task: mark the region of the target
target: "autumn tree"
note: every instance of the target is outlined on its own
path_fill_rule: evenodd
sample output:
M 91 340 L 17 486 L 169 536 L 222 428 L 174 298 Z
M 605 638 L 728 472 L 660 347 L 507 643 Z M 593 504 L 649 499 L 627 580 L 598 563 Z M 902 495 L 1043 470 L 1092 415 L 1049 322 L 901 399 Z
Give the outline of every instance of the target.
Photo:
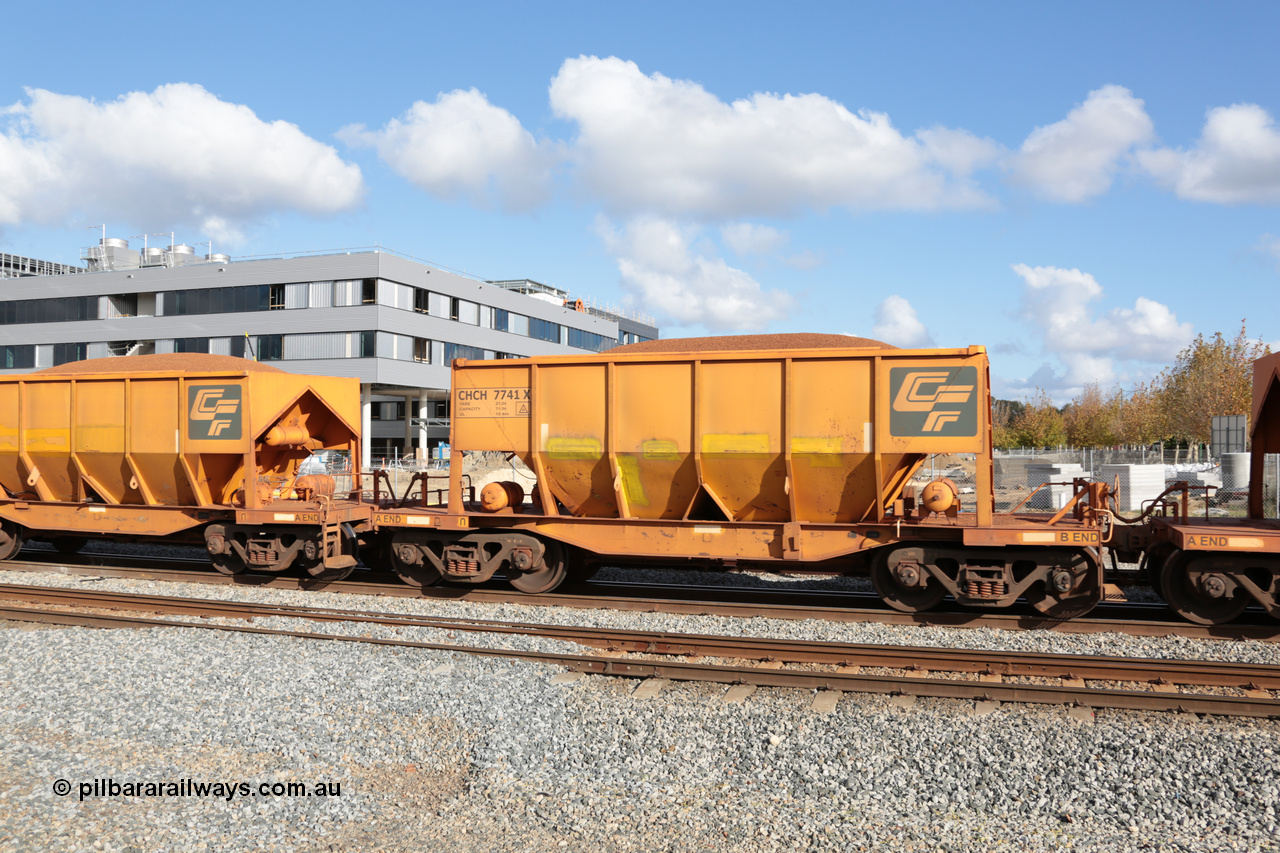
M 1112 446 L 1120 443 L 1120 411 L 1124 401 L 1122 392 L 1118 389 L 1106 395 L 1097 383 L 1090 383 L 1063 409 L 1062 416 L 1067 443 L 1079 447 L 1091 447 Z
M 1007 448 L 1019 446 L 1012 430 L 1012 423 L 1026 408 L 1025 403 L 1018 401 L 992 399 L 992 418 L 993 445 L 998 448 Z
M 1163 389 L 1157 380 L 1150 383 L 1139 383 L 1119 405 L 1117 428 L 1119 443 L 1129 445 L 1148 445 L 1168 438 L 1170 433 L 1163 408 Z
M 1010 426 L 1011 437 L 1014 445 L 1028 447 L 1046 447 L 1060 445 L 1066 442 L 1065 426 L 1061 412 L 1053 404 L 1047 393 L 1038 388 L 1036 393 L 1027 403 L 1021 414 L 1014 418 Z
M 1198 443 L 1208 443 L 1211 439 L 1211 420 L 1213 416 L 1250 414 L 1252 362 L 1271 351 L 1262 341 L 1249 341 L 1243 320 L 1240 330 L 1234 340 L 1226 340 L 1220 331 L 1209 340 L 1199 334 L 1194 342 L 1178 355 L 1173 366 L 1162 376 L 1162 406 L 1170 437 Z

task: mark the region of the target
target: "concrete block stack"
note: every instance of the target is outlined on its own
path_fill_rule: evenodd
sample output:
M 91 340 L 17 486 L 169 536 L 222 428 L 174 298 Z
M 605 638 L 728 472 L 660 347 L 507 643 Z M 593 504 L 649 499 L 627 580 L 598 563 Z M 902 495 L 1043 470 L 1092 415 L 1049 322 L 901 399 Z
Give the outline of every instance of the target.
M 1027 481 L 1029 489 L 1034 489 L 1047 483 L 1064 483 L 1068 485 L 1052 485 L 1035 494 L 1026 505 L 1028 509 L 1056 510 L 1064 506 L 1074 493 L 1070 483 L 1074 478 L 1084 476 L 1085 472 L 1082 465 L 1075 463 L 1035 463 L 1027 465 Z
M 1099 465 L 1098 478 L 1110 485 L 1118 480 L 1119 492 L 1117 507 L 1122 512 L 1127 513 L 1141 511 L 1143 503 L 1153 501 L 1165 488 L 1165 469 L 1163 465 L 1117 464 Z

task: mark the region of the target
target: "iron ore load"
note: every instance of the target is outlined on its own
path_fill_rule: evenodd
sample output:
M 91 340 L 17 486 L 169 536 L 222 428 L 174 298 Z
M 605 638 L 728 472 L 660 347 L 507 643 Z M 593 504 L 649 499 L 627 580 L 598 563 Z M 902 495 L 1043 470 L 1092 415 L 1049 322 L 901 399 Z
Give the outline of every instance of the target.
M 294 566 L 322 579 L 344 577 L 356 565 L 357 525 L 366 526 L 371 508 L 361 501 L 337 499 L 332 476 L 298 474 L 299 465 L 316 449 L 341 449 L 358 455 L 359 402 L 357 380 L 293 375 L 265 365 L 231 357 L 181 354 L 136 356 L 84 361 L 0 380 L 0 559 L 12 558 L 27 537 L 49 539 L 62 550 L 75 551 L 91 538 L 203 542 L 215 567 L 231 575 L 247 568 L 278 573 Z

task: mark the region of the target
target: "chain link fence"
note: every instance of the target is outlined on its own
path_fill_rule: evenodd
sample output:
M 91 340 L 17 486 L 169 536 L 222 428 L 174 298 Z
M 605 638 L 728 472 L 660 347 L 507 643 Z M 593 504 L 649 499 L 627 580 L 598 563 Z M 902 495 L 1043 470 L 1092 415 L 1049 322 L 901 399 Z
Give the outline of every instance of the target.
M 994 460 L 994 484 L 996 511 L 1056 511 L 1072 497 L 1071 480 L 1090 477 L 1119 487 L 1118 505 L 1122 514 L 1137 514 L 1168 486 L 1183 480 L 1193 487 L 1190 496 L 1190 515 L 1200 517 L 1246 517 L 1250 476 L 1250 459 L 1248 453 L 1224 454 L 1217 458 L 1188 461 L 1185 449 L 1176 457 L 1172 451 L 1069 448 L 1053 451 L 1028 450 L 997 451 Z M 919 488 L 935 478 L 950 478 L 964 496 L 976 493 L 976 464 L 973 454 L 931 455 L 910 482 Z M 1280 519 L 1280 454 L 1265 455 L 1263 486 L 1264 516 Z

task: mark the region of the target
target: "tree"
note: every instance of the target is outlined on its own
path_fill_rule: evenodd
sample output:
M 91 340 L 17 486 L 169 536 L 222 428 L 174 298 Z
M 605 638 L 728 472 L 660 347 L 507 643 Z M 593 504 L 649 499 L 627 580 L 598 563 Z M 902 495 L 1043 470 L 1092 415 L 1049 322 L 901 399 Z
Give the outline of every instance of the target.
M 1027 403 L 1022 413 L 1016 417 L 1010 425 L 1010 431 L 1013 442 L 1016 446 L 1033 447 L 1046 447 L 1060 445 L 1066 442 L 1066 434 L 1062 414 L 1053 404 L 1047 393 L 1038 388 L 1036 393 Z
M 1178 355 L 1173 366 L 1161 377 L 1163 409 L 1170 437 L 1198 443 L 1208 443 L 1211 437 L 1212 416 L 1249 414 L 1251 409 L 1251 391 L 1252 362 L 1271 351 L 1264 342 L 1248 340 L 1245 321 L 1241 322 L 1240 332 L 1229 342 L 1219 331 L 1210 340 L 1199 334 L 1194 342 Z
M 1156 380 L 1150 383 L 1139 383 L 1122 402 L 1118 412 L 1118 431 L 1119 443 L 1130 445 L 1148 445 L 1169 438 L 1169 432 L 1164 414 L 1162 389 Z
M 1026 407 L 1025 403 L 1018 401 L 992 399 L 992 419 L 993 445 L 1001 449 L 1019 446 L 1011 427 L 1014 420 L 1023 413 Z
M 1104 395 L 1098 383 L 1089 383 L 1062 411 L 1067 444 L 1080 447 L 1112 446 L 1120 443 L 1120 410 L 1123 403 L 1123 394 L 1118 388 L 1108 396 Z

